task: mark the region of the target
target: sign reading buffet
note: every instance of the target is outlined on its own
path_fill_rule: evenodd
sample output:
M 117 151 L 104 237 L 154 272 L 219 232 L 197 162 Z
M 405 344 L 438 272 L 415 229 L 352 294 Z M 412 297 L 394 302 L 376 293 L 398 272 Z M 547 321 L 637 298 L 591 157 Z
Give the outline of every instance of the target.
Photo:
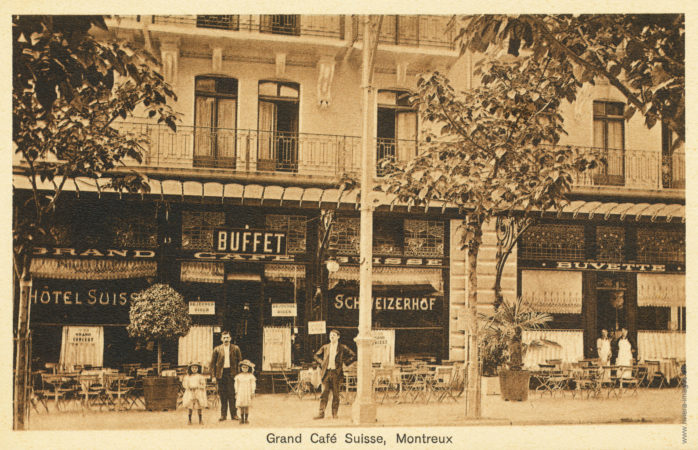
M 217 252 L 225 252 L 251 254 L 281 255 L 286 254 L 286 237 L 285 233 L 276 231 L 254 230 L 247 228 L 243 229 L 217 228 L 214 234 L 214 246 Z

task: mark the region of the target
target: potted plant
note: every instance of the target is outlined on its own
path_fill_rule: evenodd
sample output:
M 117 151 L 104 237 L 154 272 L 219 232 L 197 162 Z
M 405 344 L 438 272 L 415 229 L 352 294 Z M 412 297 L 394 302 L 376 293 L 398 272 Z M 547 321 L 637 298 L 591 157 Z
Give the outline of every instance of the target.
M 520 297 L 513 302 L 503 301 L 491 316 L 480 314 L 480 319 L 484 322 L 479 343 L 482 358 L 483 376 L 499 376 L 499 383 L 502 395 L 504 400 L 517 400 L 521 401 L 527 399 L 530 377 L 530 373 L 523 369 L 523 359 L 528 348 L 546 345 L 560 346 L 556 343 L 546 340 L 534 340 L 528 343 L 522 342 L 522 335 L 524 331 L 540 329 L 553 318 L 547 313 L 535 311 Z
M 186 305 L 182 296 L 167 284 L 155 284 L 135 295 L 130 307 L 130 323 L 127 328 L 130 337 L 146 341 L 157 341 L 157 377 L 146 377 L 143 381 L 143 385 L 146 409 L 175 409 L 177 400 L 178 384 L 176 377 L 161 377 L 162 353 L 162 341 L 176 339 L 187 334 L 191 326 L 191 320 Z

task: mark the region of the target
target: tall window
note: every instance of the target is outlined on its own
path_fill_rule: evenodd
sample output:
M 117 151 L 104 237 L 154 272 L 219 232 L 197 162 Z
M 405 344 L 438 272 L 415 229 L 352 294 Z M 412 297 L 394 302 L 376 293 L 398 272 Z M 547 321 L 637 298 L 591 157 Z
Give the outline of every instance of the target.
M 616 185 L 624 185 L 624 106 L 622 103 L 601 101 L 594 101 L 593 106 L 594 132 L 594 147 L 601 150 L 607 161 L 604 173 L 597 175 L 599 184 Z
M 264 33 L 282 34 L 291 35 L 300 35 L 300 15 L 262 15 L 260 19 L 260 31 Z
M 416 149 L 417 127 L 417 113 L 409 100 L 409 93 L 389 90 L 382 90 L 378 92 L 377 129 L 377 160 L 392 159 L 399 161 L 406 161 L 415 157 L 417 153 Z M 382 173 L 379 168 L 379 176 Z
M 197 76 L 195 80 L 195 133 L 194 166 L 201 167 L 218 167 L 235 168 L 236 141 L 236 130 L 237 80 L 230 78 L 203 76 Z
M 298 129 L 299 85 L 295 83 L 288 83 L 268 81 L 259 81 L 258 162 L 258 170 L 265 170 L 295 172 L 298 166 Z

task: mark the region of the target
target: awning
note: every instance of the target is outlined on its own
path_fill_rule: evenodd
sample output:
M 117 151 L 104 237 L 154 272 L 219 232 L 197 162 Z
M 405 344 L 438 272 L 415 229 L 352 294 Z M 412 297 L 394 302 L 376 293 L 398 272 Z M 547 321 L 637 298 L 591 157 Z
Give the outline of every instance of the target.
M 522 270 L 521 283 L 522 297 L 535 311 L 562 314 L 580 314 L 582 306 L 582 271 L 577 271 Z
M 685 275 L 681 274 L 655 274 L 637 273 L 637 296 L 638 306 L 673 307 L 686 306 L 685 280 Z
M 226 281 L 242 281 L 261 282 L 261 275 L 254 273 L 229 273 L 225 276 Z
M 305 187 L 287 187 L 276 185 L 225 183 L 208 181 L 168 179 L 164 180 L 149 179 L 150 193 L 146 195 L 159 197 L 200 198 L 235 199 L 244 204 L 248 199 L 280 206 L 287 204 L 300 206 L 315 203 L 321 208 L 327 208 L 351 205 L 358 209 L 360 200 L 359 189 L 347 190 L 331 188 Z M 560 211 L 551 210 L 539 212 L 542 216 L 555 215 L 576 218 L 585 218 L 602 217 L 606 220 L 644 220 L 668 222 L 685 222 L 685 205 L 674 203 L 624 203 L 576 200 L 571 202 Z M 416 206 L 398 201 L 396 195 L 378 191 L 373 191 L 370 196 L 374 207 L 387 206 L 392 210 L 396 206 L 407 207 L 408 210 L 420 208 L 426 212 L 431 209 L 455 209 L 457 205 L 431 199 L 427 205 Z M 77 192 L 118 193 L 107 187 L 108 180 L 95 180 L 87 178 L 79 178 L 66 184 L 64 190 Z M 31 185 L 26 177 L 20 174 L 13 174 L 13 186 L 17 189 L 32 189 Z M 43 190 L 53 190 L 53 184 L 47 181 L 39 182 L 38 189 Z M 56 178 L 55 182 L 60 183 L 60 178 Z
M 284 281 L 288 279 L 292 280 L 295 278 L 300 280 L 305 278 L 305 266 L 292 264 L 267 264 L 264 268 L 264 277 L 270 280 L 279 280 Z
M 33 257 L 31 267 L 31 274 L 37 278 L 83 280 L 107 280 L 151 277 L 155 277 L 157 273 L 157 263 L 153 261 L 134 260 L 86 259 L 70 258 L 60 259 Z
M 435 291 L 442 292 L 443 288 L 442 275 L 442 271 L 438 269 L 396 268 L 397 267 L 373 267 L 372 281 L 374 286 L 387 285 L 431 285 Z M 329 275 L 329 289 L 334 288 L 339 281 L 344 280 L 345 281 L 350 280 L 359 281 L 359 266 L 341 266 L 338 271 Z
M 224 268 L 223 263 L 209 262 L 193 262 L 183 261 L 181 264 L 181 282 L 188 282 L 217 283 L 223 283 L 224 279 Z

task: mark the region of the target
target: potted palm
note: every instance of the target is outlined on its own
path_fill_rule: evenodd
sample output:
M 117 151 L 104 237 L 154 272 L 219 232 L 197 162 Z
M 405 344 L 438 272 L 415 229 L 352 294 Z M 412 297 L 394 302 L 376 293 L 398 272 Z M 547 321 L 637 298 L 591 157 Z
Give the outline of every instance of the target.
M 546 313 L 534 311 L 521 297 L 512 302 L 503 301 L 492 315 L 481 314 L 480 318 L 483 324 L 479 342 L 482 359 L 483 375 L 488 376 L 498 375 L 501 392 L 504 400 L 517 400 L 521 401 L 527 399 L 530 376 L 530 372 L 523 369 L 523 359 L 528 349 L 545 345 L 559 346 L 556 342 L 545 340 L 534 340 L 528 343 L 522 342 L 522 335 L 524 331 L 541 329 L 552 320 L 552 316 Z
M 145 341 L 157 341 L 157 377 L 146 377 L 143 381 L 143 385 L 146 409 L 175 409 L 178 391 L 177 377 L 161 377 L 162 357 L 162 341 L 176 339 L 187 334 L 191 326 L 191 320 L 186 305 L 182 296 L 167 284 L 155 284 L 135 295 L 130 307 L 130 323 L 127 328 L 130 337 Z

